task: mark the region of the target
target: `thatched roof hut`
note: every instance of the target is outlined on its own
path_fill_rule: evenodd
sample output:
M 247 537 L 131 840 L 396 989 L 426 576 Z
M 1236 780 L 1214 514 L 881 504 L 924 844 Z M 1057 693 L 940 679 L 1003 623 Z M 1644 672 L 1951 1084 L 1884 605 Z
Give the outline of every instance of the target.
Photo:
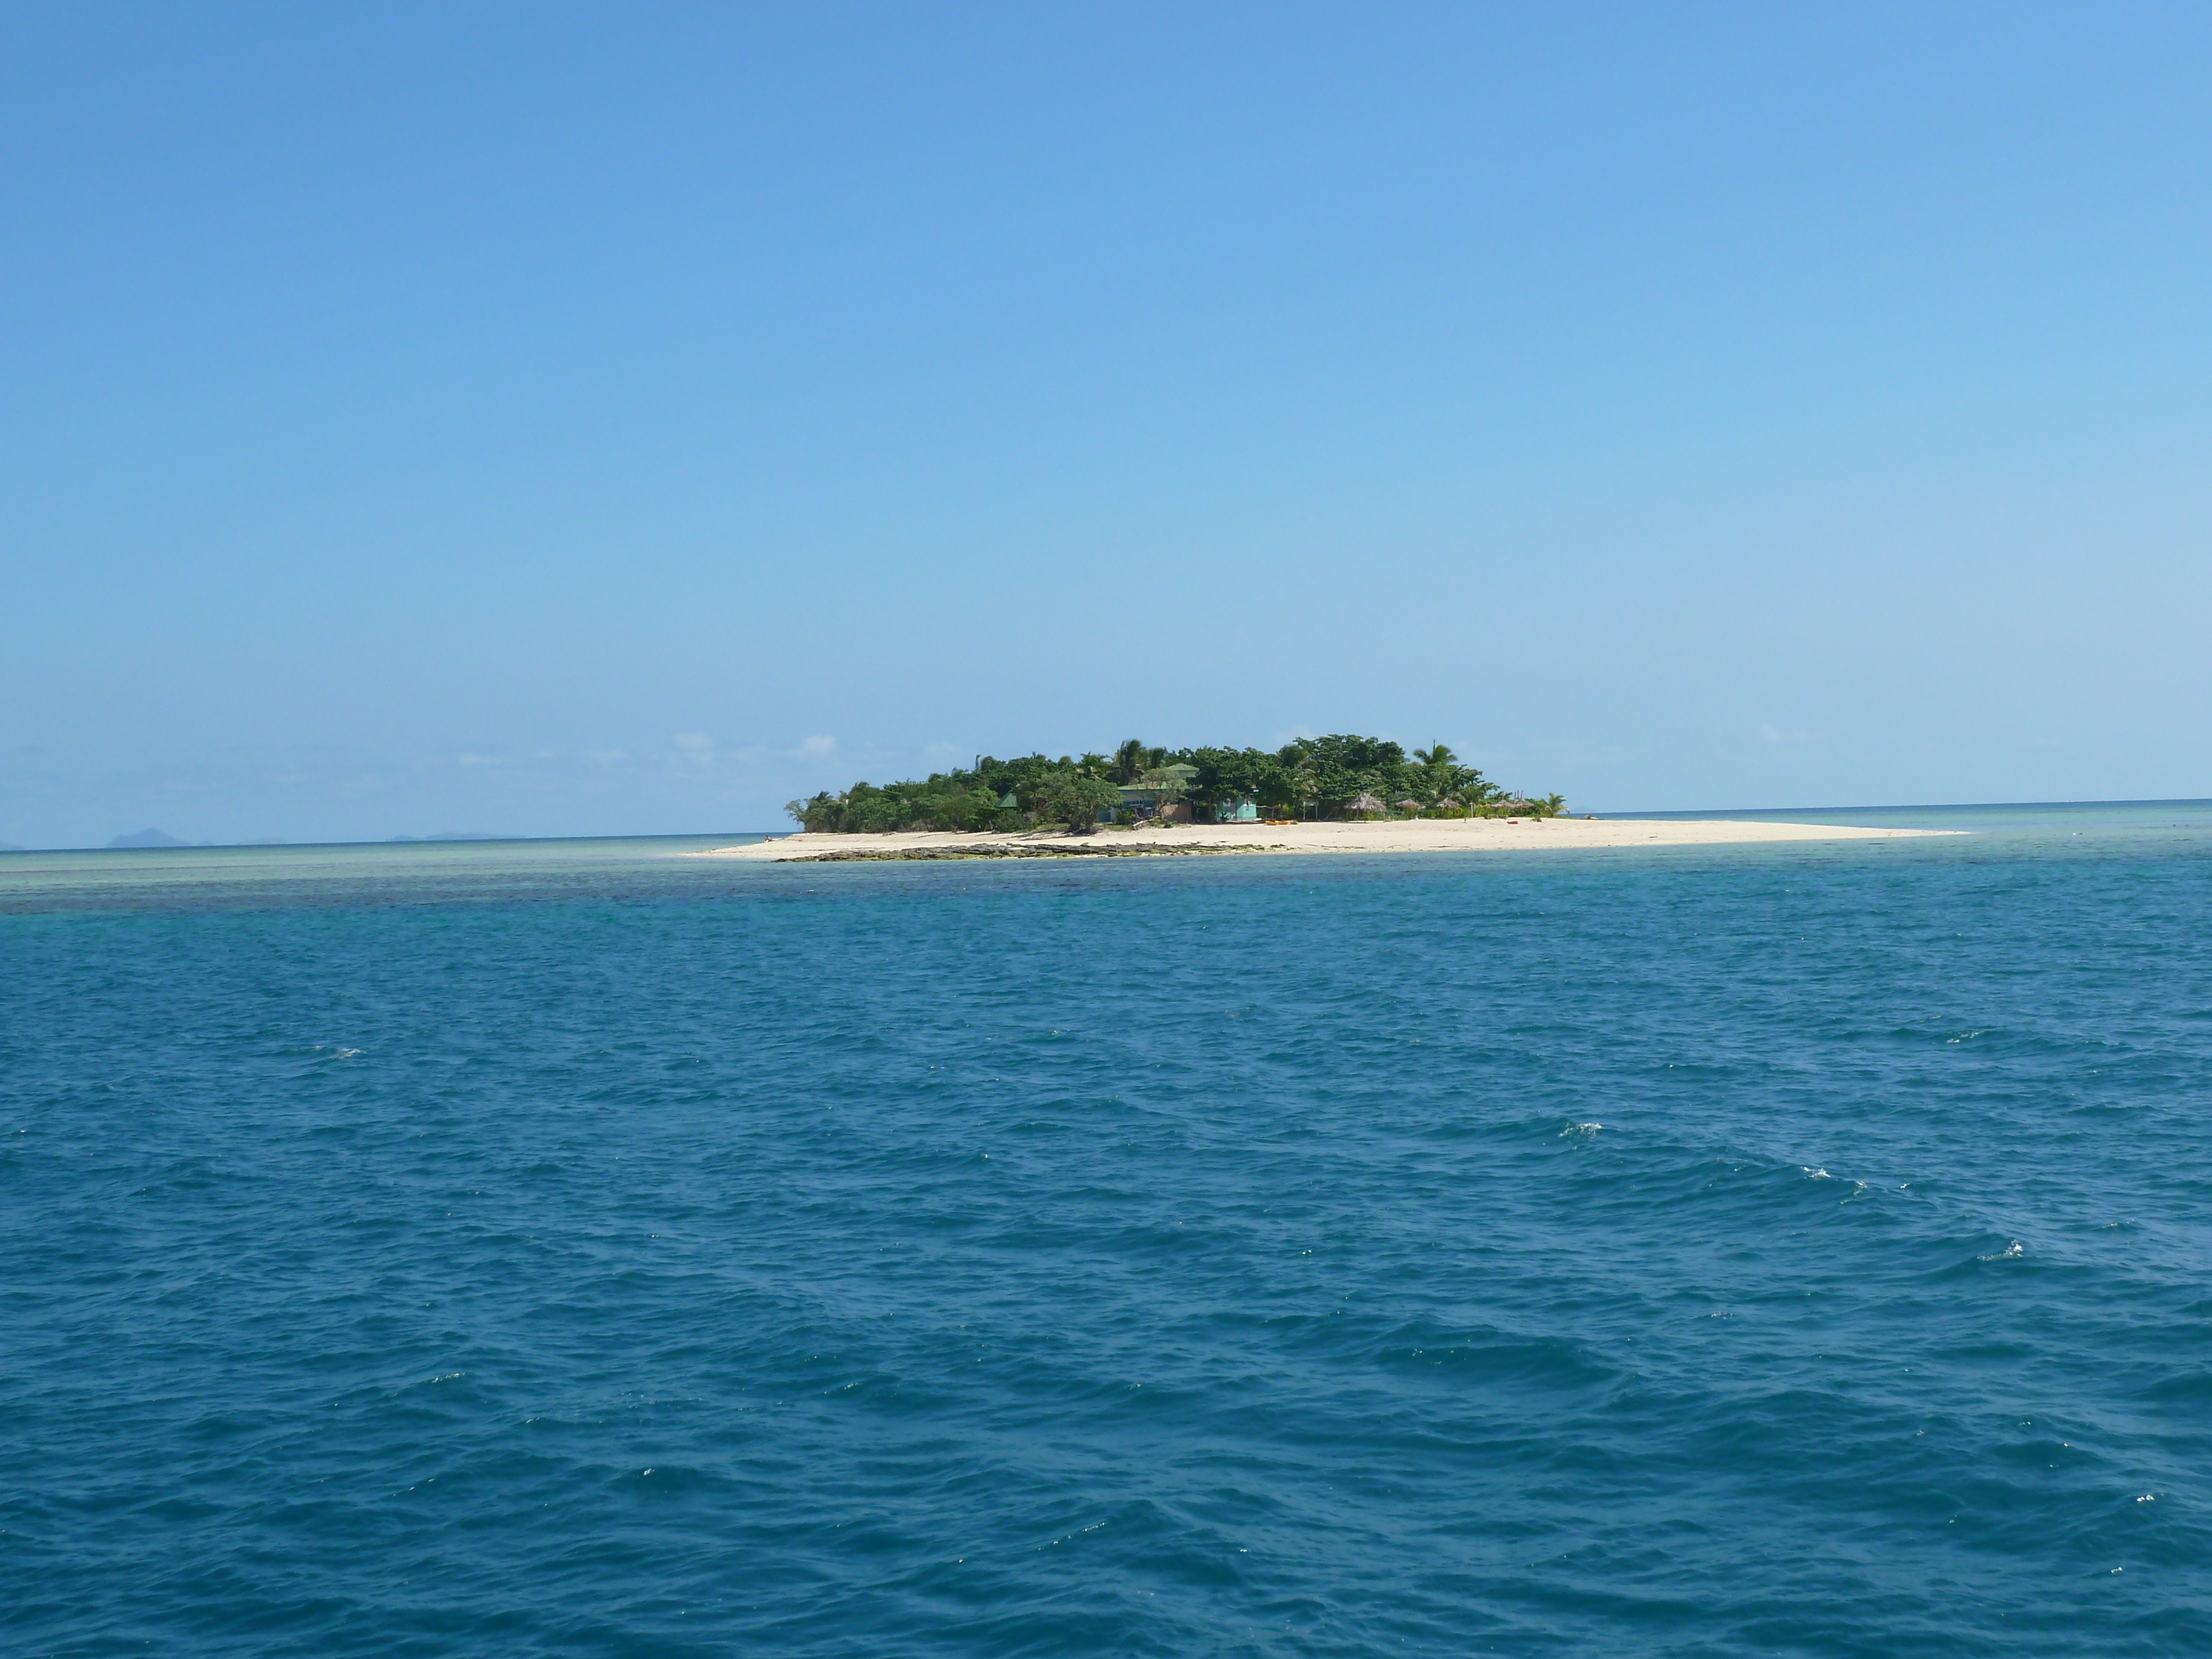
M 1379 798 L 1370 793 L 1363 793 L 1346 804 L 1346 811 L 1357 814 L 1368 814 L 1382 812 L 1384 809 L 1384 804 Z

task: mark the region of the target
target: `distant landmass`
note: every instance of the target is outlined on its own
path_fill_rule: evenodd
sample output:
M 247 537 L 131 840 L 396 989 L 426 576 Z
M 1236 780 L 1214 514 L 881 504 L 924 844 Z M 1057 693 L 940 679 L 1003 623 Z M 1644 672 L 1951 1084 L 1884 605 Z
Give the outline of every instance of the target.
M 106 844 L 110 849 L 172 848 L 186 847 L 191 843 L 173 836 L 157 828 L 150 827 L 137 832 L 118 836 Z
M 392 842 L 494 842 L 514 839 L 518 837 L 495 833 L 447 831 L 422 836 L 394 835 L 388 839 Z

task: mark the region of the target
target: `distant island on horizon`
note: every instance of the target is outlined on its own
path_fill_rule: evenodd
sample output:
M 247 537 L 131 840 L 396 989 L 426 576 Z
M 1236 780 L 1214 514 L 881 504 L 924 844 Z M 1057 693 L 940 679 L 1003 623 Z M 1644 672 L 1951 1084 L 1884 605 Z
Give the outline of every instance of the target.
M 914 830 L 1016 831 L 1056 823 L 1078 835 L 1107 823 L 1493 817 L 1544 818 L 1565 813 L 1564 796 L 1525 797 L 1496 785 L 1442 743 L 1408 752 L 1397 742 L 1351 733 L 1295 739 L 1277 750 L 1203 746 L 1169 750 L 1130 738 L 1112 752 L 1052 758 L 1040 752 L 1006 761 L 979 756 L 970 767 L 879 786 L 864 781 L 788 803 L 786 811 L 810 833 L 884 833 Z
M 150 827 L 138 831 L 117 836 L 106 843 L 107 849 L 149 849 L 186 848 L 192 843 L 173 836 L 157 828 Z

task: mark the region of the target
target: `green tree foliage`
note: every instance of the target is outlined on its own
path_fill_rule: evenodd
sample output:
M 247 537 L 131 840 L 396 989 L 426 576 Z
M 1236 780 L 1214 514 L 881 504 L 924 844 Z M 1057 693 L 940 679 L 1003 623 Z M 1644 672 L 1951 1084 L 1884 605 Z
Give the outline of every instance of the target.
M 976 781 L 973 774 L 934 775 L 925 782 L 903 782 L 878 788 L 862 781 L 836 795 L 824 791 L 787 809 L 809 830 L 851 833 L 916 830 L 973 830 L 1019 828 L 1024 823 L 1020 812 L 1001 809 L 1001 796 Z
M 1203 747 L 1186 751 L 1185 762 L 1196 769 L 1196 775 L 1185 792 L 1196 816 L 1202 818 L 1234 808 L 1247 799 L 1260 802 L 1267 798 L 1266 785 L 1272 759 L 1259 750 Z
M 1276 751 L 1206 746 L 1172 750 L 1128 739 L 1110 757 L 1097 752 L 1054 759 L 1040 753 L 1006 761 L 981 756 L 972 767 L 881 787 L 863 782 L 790 804 L 787 811 L 810 830 L 851 833 L 915 830 L 1013 830 L 1048 822 L 1087 830 L 1120 799 L 1114 786 L 1157 781 L 1166 766 L 1188 766 L 1194 776 L 1171 782 L 1200 821 L 1231 815 L 1247 801 L 1271 815 L 1340 817 L 1363 794 L 1389 803 L 1419 802 L 1425 815 L 1558 816 L 1566 805 L 1557 793 L 1530 801 L 1495 786 L 1442 743 L 1408 754 L 1395 742 L 1349 733 L 1296 739 Z
M 1419 775 L 1414 794 L 1431 806 L 1449 799 L 1466 808 L 1480 809 L 1504 797 L 1504 792 L 1488 783 L 1479 770 L 1464 765 L 1449 746 L 1439 743 L 1425 750 L 1414 750 L 1413 758 Z
M 1027 807 L 1039 820 L 1064 823 L 1071 834 L 1087 834 L 1097 830 L 1101 812 L 1110 811 L 1120 803 L 1119 790 L 1112 784 L 1072 771 L 1044 776 L 1032 787 Z

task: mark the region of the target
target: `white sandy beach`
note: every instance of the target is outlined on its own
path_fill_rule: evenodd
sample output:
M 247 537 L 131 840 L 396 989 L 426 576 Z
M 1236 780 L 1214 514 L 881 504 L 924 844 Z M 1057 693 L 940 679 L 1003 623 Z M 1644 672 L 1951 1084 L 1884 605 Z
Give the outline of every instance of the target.
M 1060 832 L 902 832 L 852 835 L 800 833 L 759 843 L 709 850 L 688 856 L 775 862 L 981 857 L 1094 856 L 1218 853 L 1383 853 L 1630 848 L 1910 838 L 1959 832 L 1732 820 L 1473 819 L 1270 824 L 1262 823 L 1103 829 L 1094 835 L 1073 837 Z

